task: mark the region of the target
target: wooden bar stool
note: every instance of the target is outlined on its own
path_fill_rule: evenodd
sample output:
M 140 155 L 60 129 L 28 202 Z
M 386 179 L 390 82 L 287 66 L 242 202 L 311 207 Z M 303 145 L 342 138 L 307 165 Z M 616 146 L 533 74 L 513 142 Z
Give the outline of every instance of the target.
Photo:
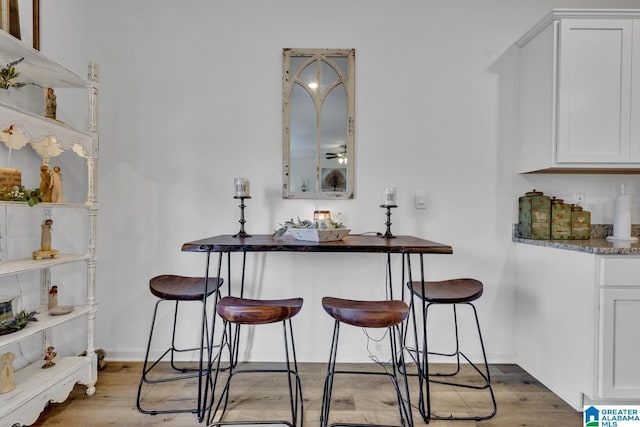
M 212 426 L 228 424 L 285 424 L 292 427 L 302 426 L 303 414 L 303 403 L 301 383 L 298 371 L 291 319 L 301 310 L 303 303 L 303 298 L 296 298 L 277 300 L 260 300 L 232 297 L 224 297 L 216 304 L 216 311 L 223 320 L 224 324 L 224 330 L 217 359 L 217 364 L 214 375 L 207 425 Z M 231 379 L 236 375 L 246 373 L 287 373 L 287 378 L 291 420 L 257 421 L 223 421 L 229 399 Z M 285 359 L 285 366 L 280 369 L 238 369 L 236 359 L 240 325 L 262 325 L 282 322 L 283 328 Z M 228 375 L 214 408 L 214 394 L 216 390 L 219 374 L 226 371 Z M 225 348 L 229 350 L 229 368 L 221 368 L 221 356 Z M 235 338 L 231 339 L 231 325 L 236 325 Z
M 149 282 L 149 288 L 151 293 L 158 298 L 154 308 L 146 353 L 137 394 L 137 407 L 140 412 L 153 415 L 159 414 L 192 412 L 197 414 L 200 422 L 203 418 L 205 411 L 204 403 L 206 399 L 206 378 L 209 371 L 204 362 L 209 359 L 212 349 L 212 344 L 209 338 L 209 328 L 207 316 L 206 302 L 208 297 L 216 292 L 216 301 L 219 294 L 217 292 L 224 281 L 219 278 L 189 277 L 174 275 L 161 275 L 152 278 Z M 143 384 L 152 385 L 181 380 L 187 380 L 198 377 L 198 384 L 197 403 L 195 407 L 187 408 L 168 408 L 165 401 L 156 402 L 157 409 L 143 409 L 142 404 Z M 179 303 L 190 302 L 202 302 L 202 324 L 197 326 L 202 328 L 200 346 L 182 349 L 177 347 L 175 342 Z M 153 337 L 158 308 L 162 302 L 174 302 L 173 325 L 170 345 L 154 362 L 149 365 L 149 355 Z M 189 352 L 198 352 L 198 368 L 179 367 L 176 363 L 175 355 Z M 172 369 L 181 374 L 160 375 L 150 375 L 156 366 L 162 361 L 166 361 L 167 355 Z
M 391 380 L 397 396 L 401 425 L 411 427 L 413 423 L 406 372 L 400 337 L 400 324 L 408 317 L 409 308 L 405 302 L 397 300 L 373 301 L 366 301 L 350 300 L 331 297 L 323 297 L 322 304 L 324 309 L 335 321 L 326 379 L 325 380 L 320 419 L 320 426 L 324 427 L 328 425 L 334 377 L 338 374 L 361 375 L 387 375 Z M 388 328 L 392 362 L 392 371 L 368 371 L 336 370 L 335 368 L 339 337 L 339 329 L 341 323 L 363 328 Z M 341 423 L 330 424 L 332 425 L 365 426 L 375 424 L 351 423 Z M 401 373 L 404 384 L 404 397 L 398 376 Z
M 438 281 L 417 281 L 409 282 L 408 286 L 413 296 L 411 303 L 412 316 L 416 346 L 419 341 L 416 320 L 416 306 L 413 300 L 417 299 L 422 302 L 423 318 L 422 327 L 422 350 L 416 349 L 416 363 L 418 367 L 418 372 L 420 388 L 419 399 L 419 410 L 425 422 L 432 420 L 485 420 L 491 418 L 496 414 L 497 408 L 495 397 L 491 384 L 490 373 L 476 309 L 472 302 L 480 298 L 483 292 L 483 284 L 478 280 L 467 278 Z M 451 414 L 444 416 L 432 413 L 430 389 L 430 383 L 436 383 L 459 387 L 482 390 L 488 389 L 493 408 L 485 413 L 466 415 L 457 415 Z M 427 326 L 427 319 L 428 311 L 431 306 L 444 304 L 452 306 L 455 335 L 455 350 L 448 353 L 430 351 L 428 347 Z M 474 315 L 479 341 L 482 351 L 484 366 L 482 370 L 475 364 L 461 351 L 459 342 L 457 308 L 460 304 L 471 307 Z M 455 357 L 457 366 L 453 372 L 443 373 L 429 373 L 428 355 Z M 462 356 L 482 378 L 482 384 L 474 384 L 440 379 L 448 377 L 452 379 L 460 372 L 460 360 Z

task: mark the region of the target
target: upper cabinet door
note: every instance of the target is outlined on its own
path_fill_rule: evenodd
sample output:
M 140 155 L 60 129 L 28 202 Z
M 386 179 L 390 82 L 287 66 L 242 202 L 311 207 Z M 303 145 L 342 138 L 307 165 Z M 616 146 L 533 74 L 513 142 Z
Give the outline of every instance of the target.
M 631 122 L 630 145 L 630 154 L 632 162 L 640 162 L 640 19 L 633 19 L 633 52 L 632 67 L 631 110 Z
M 564 19 L 559 22 L 557 154 L 557 163 L 621 163 L 630 161 L 630 140 L 633 19 Z

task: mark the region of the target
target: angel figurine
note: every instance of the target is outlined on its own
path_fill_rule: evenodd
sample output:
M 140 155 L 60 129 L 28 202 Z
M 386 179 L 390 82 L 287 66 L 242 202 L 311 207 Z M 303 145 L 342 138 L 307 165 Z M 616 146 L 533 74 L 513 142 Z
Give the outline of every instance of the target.
M 51 310 L 57 307 L 58 307 L 58 289 L 57 285 L 55 285 L 50 288 L 49 292 L 48 305 L 48 309 Z
M 50 184 L 51 192 L 51 201 L 54 203 L 64 203 L 65 201 L 63 193 L 63 189 L 61 172 L 61 168 L 58 166 L 54 166 L 53 172 L 51 175 L 51 180 Z
M 47 88 L 46 95 L 46 102 L 45 117 L 52 119 L 56 119 L 57 101 L 57 97 L 55 93 L 53 88 Z
M 51 175 L 49 169 L 47 165 L 44 164 L 40 166 L 40 175 L 41 179 L 39 188 L 40 188 L 42 200 L 44 202 L 51 202 Z
M 46 219 L 41 226 L 42 231 L 41 238 L 41 246 L 40 250 L 33 251 L 32 255 L 33 259 L 38 260 L 45 258 L 56 258 L 58 251 L 51 248 L 51 232 L 53 221 L 52 219 Z

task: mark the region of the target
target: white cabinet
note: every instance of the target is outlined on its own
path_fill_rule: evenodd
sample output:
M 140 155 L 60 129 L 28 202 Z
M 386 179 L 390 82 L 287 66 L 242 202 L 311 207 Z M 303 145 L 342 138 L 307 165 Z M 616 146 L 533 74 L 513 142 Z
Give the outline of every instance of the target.
M 600 170 L 640 173 L 640 73 L 634 72 L 640 64 L 640 10 L 555 10 L 519 40 L 521 89 L 520 94 L 521 134 L 519 172 L 558 171 L 590 172 Z
M 638 362 L 640 347 L 637 330 L 640 323 L 640 256 L 628 255 L 602 255 L 524 244 L 516 244 L 517 275 L 516 280 L 516 360 L 519 365 L 577 410 L 582 411 L 584 403 L 615 404 L 640 404 L 640 374 Z
M 599 352 L 598 379 L 598 397 L 625 398 L 633 398 L 637 399 L 640 394 L 640 369 L 638 369 L 638 356 L 640 352 L 640 339 L 637 339 L 640 322 L 640 257 L 601 257 L 599 280 L 600 289 L 599 334 L 598 348 Z
M 597 291 L 595 284 L 596 270 L 595 256 L 591 254 L 525 244 L 516 244 L 516 332 L 515 337 L 516 363 L 577 410 L 582 410 L 583 393 L 593 394 L 596 361 Z
M 12 127 L 30 142 L 20 151 L 31 150 L 31 143 L 47 137 L 58 144 L 64 155 L 77 156 L 77 163 L 87 168 L 78 175 L 86 176 L 86 191 L 79 200 L 72 200 L 68 203 L 41 203 L 32 207 L 20 202 L 0 202 L 0 240 L 3 251 L 0 264 L 0 294 L 8 293 L 5 281 L 10 280 L 19 285 L 20 292 L 29 287 L 39 292 L 35 306 L 21 306 L 16 309 L 37 310 L 37 322 L 29 323 L 25 329 L 0 337 L 0 355 L 11 348 L 35 340 L 38 347 L 54 346 L 59 351 L 64 341 L 86 350 L 88 356 L 58 351 L 54 366 L 42 370 L 43 361 L 41 356 L 16 371 L 16 389 L 0 395 L 0 426 L 29 425 L 36 421 L 44 407 L 50 402 L 60 402 L 65 400 L 75 384 L 84 384 L 88 395 L 94 394 L 97 377 L 97 366 L 94 343 L 94 321 L 97 308 L 95 295 L 97 210 L 96 185 L 98 152 L 97 111 L 98 74 L 96 65 L 90 63 L 88 78 L 81 77 L 0 30 L 0 65 L 25 57 L 18 67 L 21 80 L 56 89 L 85 92 L 83 98 L 87 98 L 87 129 L 81 129 L 17 108 L 11 104 L 0 101 L 0 131 Z M 63 315 L 52 315 L 47 308 L 48 291 L 54 278 L 62 270 L 68 277 L 64 291 L 80 295 L 80 302 L 73 304 L 73 311 Z M 50 218 L 54 219 L 53 248 L 56 244 L 75 249 L 71 252 L 61 251 L 56 258 L 34 260 L 24 248 L 39 249 L 34 243 L 39 243 L 40 221 Z M 27 229 L 15 225 L 28 217 L 36 217 Z M 56 224 L 65 224 L 60 231 L 66 234 L 56 234 Z M 67 176 L 74 176 L 74 171 L 66 171 Z M 33 155 L 39 163 L 39 157 L 34 150 Z M 8 250 L 7 240 L 14 243 Z M 38 239 L 33 240 L 34 229 Z

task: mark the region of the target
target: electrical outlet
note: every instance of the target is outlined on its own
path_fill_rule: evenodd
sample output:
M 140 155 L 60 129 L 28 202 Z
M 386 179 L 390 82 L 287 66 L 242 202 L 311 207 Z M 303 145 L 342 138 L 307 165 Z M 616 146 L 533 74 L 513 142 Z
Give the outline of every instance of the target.
M 575 204 L 580 206 L 584 206 L 585 200 L 585 194 L 583 193 L 576 193 L 574 197 L 575 201 Z

